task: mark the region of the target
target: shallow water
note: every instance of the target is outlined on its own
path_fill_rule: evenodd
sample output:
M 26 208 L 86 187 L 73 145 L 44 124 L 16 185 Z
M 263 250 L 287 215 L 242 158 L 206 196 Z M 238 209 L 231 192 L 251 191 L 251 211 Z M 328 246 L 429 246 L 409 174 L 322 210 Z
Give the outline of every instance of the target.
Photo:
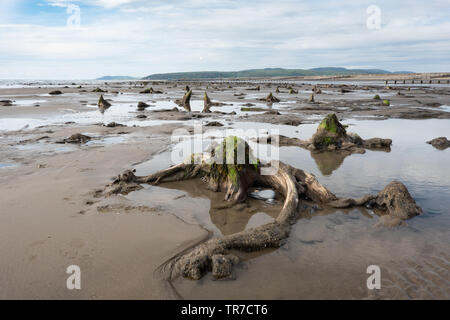
M 199 224 L 211 231 L 217 236 L 232 234 L 250 228 L 265 224 L 274 220 L 281 209 L 282 201 L 278 201 L 272 205 L 259 200 L 250 199 L 248 207 L 236 207 L 228 209 L 215 209 L 216 206 L 223 204 L 224 193 L 219 193 L 208 191 L 204 186 L 203 182 L 196 180 L 187 181 L 172 183 L 167 183 L 157 186 L 144 185 L 143 189 L 133 192 L 126 196 L 130 200 L 141 205 L 145 205 L 153 208 L 163 207 L 165 211 L 174 214 L 189 223 Z
M 450 106 L 446 105 L 442 105 L 437 109 L 440 110 L 447 112 L 450 112 Z
M 74 122 L 77 124 L 86 125 L 115 122 L 130 126 L 146 126 L 159 125 L 163 123 L 174 123 L 179 121 L 151 120 L 142 120 L 136 119 L 137 114 L 135 104 L 123 103 L 115 103 L 103 114 L 99 113 L 97 106 L 87 106 L 96 110 L 88 111 L 79 111 L 70 109 L 66 109 L 64 113 L 44 115 L 37 115 L 32 118 L 13 117 L 9 118 L 0 118 L 0 131 L 31 130 L 41 126 L 61 125 L 67 122 Z
M 0 163 L 0 169 L 4 169 L 13 168 L 17 166 L 16 164 L 10 163 Z
M 60 125 L 69 122 L 74 122 L 78 124 L 85 125 L 114 122 L 121 123 L 130 126 L 146 126 L 159 125 L 165 123 L 176 123 L 181 121 L 136 119 L 136 116 L 141 113 L 136 110 L 137 105 L 136 101 L 147 101 L 150 105 L 147 111 L 158 110 L 168 110 L 178 106 L 171 100 L 163 100 L 152 102 L 142 98 L 143 95 L 129 94 L 122 98 L 123 95 L 108 95 L 104 98 L 112 100 L 112 106 L 102 115 L 98 110 L 97 105 L 86 105 L 87 111 L 82 111 L 71 109 L 65 109 L 64 112 L 50 114 L 38 115 L 31 117 L 14 117 L 0 118 L 0 131 L 31 130 L 41 126 Z M 226 106 L 216 107 L 212 107 L 210 111 L 218 111 L 226 113 L 234 112 L 239 115 L 246 114 L 261 114 L 265 111 L 240 111 L 245 103 L 235 103 Z M 269 106 L 263 103 L 256 103 L 252 108 L 262 108 L 267 110 L 272 109 L 285 108 L 287 104 L 276 104 Z M 15 104 L 22 106 L 31 106 L 37 103 L 43 103 L 47 101 L 43 100 L 16 100 Z M 191 105 L 192 111 L 200 113 L 203 109 L 203 100 L 192 100 Z
M 394 141 L 390 152 L 367 150 L 365 154 L 355 154 L 348 156 L 344 156 L 334 153 L 324 153 L 316 154 L 304 149 L 296 147 L 281 147 L 279 152 L 280 160 L 294 166 L 315 174 L 319 181 L 340 197 L 356 197 L 371 193 L 376 193 L 393 180 L 399 180 L 407 186 L 413 196 L 424 209 L 426 215 L 442 215 L 446 222 L 445 226 L 439 223 L 435 227 L 447 229 L 450 224 L 450 213 L 447 207 L 450 203 L 450 171 L 448 167 L 450 160 L 450 150 L 437 150 L 425 142 L 435 137 L 448 135 L 450 120 L 409 120 L 392 119 L 384 121 L 352 120 L 342 122 L 349 125 L 348 131 L 357 133 L 364 139 L 375 137 L 390 138 Z M 193 136 L 192 140 L 186 139 L 175 145 L 172 149 L 157 155 L 153 159 L 136 166 L 138 175 L 149 174 L 165 168 L 176 163 L 172 158 L 175 153 L 179 159 L 189 156 L 194 141 L 198 141 L 197 136 Z M 233 124 L 226 134 L 235 134 L 238 129 L 254 129 L 253 133 L 264 132 L 278 132 L 283 135 L 307 140 L 316 130 L 317 124 L 306 124 L 298 127 L 281 125 L 272 125 L 261 123 L 238 122 Z M 201 145 L 204 150 L 210 143 L 211 139 L 205 139 Z M 215 136 L 218 132 L 213 130 L 204 135 L 208 137 Z M 253 148 L 262 147 L 249 139 L 250 144 Z M 177 150 L 182 150 L 182 154 L 176 154 Z
M 230 113 L 234 112 L 238 115 L 247 114 L 261 114 L 266 111 L 242 111 L 241 108 L 255 108 L 268 110 L 273 109 L 280 109 L 287 108 L 289 103 L 295 103 L 295 101 L 288 101 L 290 102 L 275 103 L 269 106 L 265 103 L 253 103 L 253 105 L 249 107 L 245 105 L 247 103 L 241 102 L 233 102 L 223 106 L 216 106 L 209 108 L 213 112 L 217 111 L 219 112 Z M 169 110 L 179 106 L 172 100 L 164 101 L 160 100 L 153 103 L 149 102 L 150 106 L 147 110 Z M 201 112 L 204 107 L 204 100 L 190 100 L 191 110 L 194 112 Z
M 23 107 L 27 107 L 36 105 L 40 104 L 45 103 L 48 101 L 46 100 L 28 99 L 25 99 L 23 100 L 15 100 L 13 103 L 13 105 L 15 105 Z
M 425 142 L 439 136 L 448 136 L 450 120 L 409 120 L 361 121 L 355 119 L 343 122 L 350 125 L 348 131 L 357 133 L 363 138 L 379 137 L 393 139 L 393 144 L 390 152 L 367 150 L 365 154 L 356 154 L 345 157 L 334 154 L 313 154 L 309 151 L 295 147 L 280 147 L 280 160 L 315 174 L 319 181 L 340 197 L 357 197 L 369 193 L 376 193 L 394 179 L 404 183 L 423 210 L 423 214 L 408 221 L 406 225 L 393 230 L 374 227 L 379 217 L 368 209 L 305 211 L 304 215 L 295 225 L 286 245 L 243 263 L 244 269 L 237 268 L 236 273 L 240 280 L 233 282 L 211 282 L 208 277 L 196 282 L 179 279 L 175 281 L 176 288 L 182 295 L 192 298 L 206 298 L 212 295 L 217 298 L 254 298 L 263 278 L 265 288 L 256 295 L 260 298 L 449 298 L 450 274 L 450 169 L 450 149 L 439 151 Z M 187 205 L 175 213 L 183 219 L 200 224 L 218 234 L 224 234 L 224 223 L 217 223 L 217 218 L 210 208 L 212 194 L 197 198 L 190 192 L 185 192 L 183 200 Z M 239 122 L 232 124 L 233 128 L 276 129 L 283 135 L 305 139 L 310 138 L 318 124 L 302 125 L 298 127 Z M 380 265 L 382 272 L 382 290 L 375 292 L 368 290 L 365 284 L 367 279 L 366 268 L 372 264 Z M 138 167 L 138 173 L 142 174 L 151 167 L 153 172 L 167 166 L 170 150 Z M 131 195 L 133 199 L 146 199 L 147 204 L 152 203 L 155 198 L 147 189 Z M 172 183 L 170 192 L 161 185 L 157 191 L 164 194 L 174 193 L 173 188 L 182 188 Z M 265 213 L 256 225 L 268 222 L 276 216 Z M 245 228 L 250 226 L 255 213 L 247 222 Z M 242 226 L 230 229 L 235 232 L 242 230 Z M 164 207 L 166 200 L 158 204 Z
M 358 121 L 352 120 L 343 122 L 350 125 L 348 131 L 356 132 L 363 138 L 379 137 L 393 139 L 393 144 L 390 152 L 376 151 L 367 150 L 365 154 L 355 154 L 347 157 L 335 156 L 328 154 L 313 155 L 308 150 L 292 147 L 282 147 L 280 152 L 281 160 L 315 174 L 319 181 L 341 197 L 352 196 L 359 196 L 369 193 L 376 193 L 391 181 L 398 180 L 404 183 L 426 213 L 419 218 L 410 220 L 409 224 L 416 224 L 423 219 L 432 218 L 427 223 L 437 223 L 431 227 L 437 230 L 447 231 L 450 225 L 450 171 L 448 167 L 450 160 L 450 150 L 439 151 L 425 142 L 435 137 L 448 135 L 450 120 L 405 120 L 391 119 L 384 121 Z M 300 137 L 308 136 L 315 129 L 315 125 L 303 125 Z M 439 219 L 433 215 L 440 215 Z

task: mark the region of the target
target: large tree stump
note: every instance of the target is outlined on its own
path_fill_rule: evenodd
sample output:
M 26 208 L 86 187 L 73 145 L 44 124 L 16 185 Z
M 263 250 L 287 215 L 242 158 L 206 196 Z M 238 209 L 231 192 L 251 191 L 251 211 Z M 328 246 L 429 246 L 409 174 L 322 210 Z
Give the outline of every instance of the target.
M 232 265 L 238 263 L 238 259 L 229 252 L 232 250 L 253 251 L 280 247 L 286 240 L 299 212 L 299 202 L 305 200 L 336 208 L 345 208 L 356 206 L 370 205 L 402 219 L 406 219 L 419 213 L 420 209 L 409 195 L 405 186 L 397 182 L 392 184 L 377 195 L 369 195 L 356 199 L 350 198 L 340 199 L 318 182 L 314 175 L 280 162 L 270 163 L 278 166 L 277 173 L 270 175 L 261 174 L 263 168 L 269 166 L 253 156 L 252 151 L 246 141 L 234 136 L 229 136 L 221 144 L 210 147 L 211 154 L 194 154 L 182 163 L 147 176 L 135 176 L 132 171 L 126 171 L 104 190 L 106 194 L 126 193 L 138 189 L 141 183 L 154 184 L 200 178 L 206 183 L 208 189 L 225 193 L 225 203 L 224 208 L 246 201 L 248 189 L 253 186 L 272 188 L 284 197 L 284 205 L 275 221 L 265 225 L 222 237 L 211 239 L 175 256 L 162 265 L 159 270 L 168 272 L 169 280 L 178 275 L 192 279 L 199 279 L 208 272 L 212 271 L 215 278 L 223 278 L 230 275 Z M 395 208 L 385 205 L 386 198 Z

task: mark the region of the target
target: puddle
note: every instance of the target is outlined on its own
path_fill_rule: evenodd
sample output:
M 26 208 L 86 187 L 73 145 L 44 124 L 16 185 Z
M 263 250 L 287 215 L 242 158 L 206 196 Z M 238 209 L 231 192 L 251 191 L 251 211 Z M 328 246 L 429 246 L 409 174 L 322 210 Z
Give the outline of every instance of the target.
M 32 106 L 39 105 L 47 102 L 47 100 L 16 100 L 13 102 L 13 106 L 27 107 Z
M 164 211 L 174 214 L 183 220 L 189 223 L 199 224 L 211 231 L 216 235 L 226 235 L 236 233 L 246 229 L 262 225 L 274 220 L 280 212 L 282 206 L 282 202 L 278 201 L 275 205 L 267 204 L 263 201 L 254 199 L 249 199 L 249 207 L 242 208 L 236 207 L 228 209 L 213 209 L 218 205 L 224 204 L 224 193 L 213 192 L 206 189 L 206 185 L 199 179 L 194 180 L 166 183 L 156 186 L 144 185 L 145 188 L 131 193 L 125 197 L 135 203 L 155 208 L 160 208 Z
M 27 144 L 21 145 L 17 145 L 13 147 L 16 149 L 25 152 L 29 152 L 36 151 L 43 155 L 47 155 L 55 153 L 62 153 L 69 152 L 73 151 L 76 147 L 75 145 L 64 145 L 42 142 L 38 142 L 36 143 Z
M 31 130 L 41 126 L 62 125 L 68 122 L 74 122 L 78 124 L 85 125 L 100 123 L 108 123 L 115 122 L 124 124 L 128 126 L 146 126 L 159 125 L 165 123 L 175 123 L 180 121 L 150 120 L 140 120 L 136 119 L 136 104 L 131 105 L 126 103 L 124 104 L 114 104 L 102 115 L 97 109 L 97 107 L 92 107 L 96 110 L 91 111 L 79 112 L 69 109 L 63 114 L 58 114 L 47 116 L 41 116 L 37 118 L 0 118 L 0 131 Z
M 441 105 L 437 110 L 445 111 L 446 112 L 450 112 L 450 106 L 445 105 Z
M 0 163 L 0 170 L 3 169 L 8 169 L 12 168 L 17 167 L 17 164 L 9 163 Z
M 124 143 L 128 141 L 130 137 L 129 135 L 125 136 L 121 135 L 117 136 L 97 137 L 94 135 L 87 134 L 87 135 L 92 137 L 93 140 L 88 141 L 85 145 L 85 146 L 106 145 L 119 144 Z

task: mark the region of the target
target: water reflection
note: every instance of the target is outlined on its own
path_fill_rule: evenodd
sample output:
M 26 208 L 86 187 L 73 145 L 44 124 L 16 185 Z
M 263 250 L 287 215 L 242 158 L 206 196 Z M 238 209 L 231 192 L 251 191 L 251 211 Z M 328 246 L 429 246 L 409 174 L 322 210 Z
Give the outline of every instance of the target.
M 325 176 L 329 176 L 337 169 L 341 166 L 345 158 L 349 156 L 349 153 L 339 152 L 324 152 L 320 153 L 316 152 L 311 152 L 310 155 L 314 160 L 317 166 L 321 173 Z
M 275 205 L 267 204 L 263 201 L 249 198 L 247 202 L 241 205 L 237 205 L 226 209 L 214 209 L 218 206 L 224 204 L 224 193 L 220 192 L 215 192 L 207 190 L 205 183 L 198 179 L 193 180 L 164 183 L 157 186 L 146 186 L 141 190 L 133 192 L 125 197 L 137 203 L 151 207 L 158 207 L 179 217 L 189 223 L 199 224 L 210 230 L 216 235 L 228 235 L 265 224 L 274 220 L 280 212 L 283 200 L 279 199 Z

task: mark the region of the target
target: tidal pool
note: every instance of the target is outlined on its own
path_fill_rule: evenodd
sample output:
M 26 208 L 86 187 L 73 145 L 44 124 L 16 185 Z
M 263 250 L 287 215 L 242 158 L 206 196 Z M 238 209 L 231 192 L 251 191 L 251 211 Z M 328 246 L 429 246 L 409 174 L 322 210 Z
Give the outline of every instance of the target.
M 196 299 L 213 297 L 226 299 L 265 298 L 293 299 L 326 298 L 392 298 L 448 298 L 450 294 L 450 169 L 450 149 L 442 151 L 434 148 L 425 142 L 439 136 L 449 136 L 450 120 L 404 120 L 364 121 L 353 119 L 343 122 L 349 125 L 348 131 L 356 132 L 363 138 L 379 137 L 393 139 L 393 144 L 390 152 L 367 150 L 365 154 L 356 154 L 345 157 L 332 153 L 318 154 L 296 147 L 280 147 L 280 160 L 315 174 L 319 181 L 340 197 L 350 196 L 357 197 L 369 193 L 376 193 L 394 179 L 404 183 L 423 210 L 423 214 L 410 220 L 403 226 L 392 230 L 375 226 L 378 218 L 370 209 L 333 210 L 305 207 L 293 229 L 286 245 L 277 250 L 271 250 L 248 256 L 235 271 L 238 280 L 222 282 L 210 281 L 208 275 L 199 281 L 175 280 L 173 284 L 180 295 Z M 170 202 L 171 212 L 191 223 L 199 223 L 216 234 L 228 234 L 250 227 L 252 218 L 259 219 L 255 225 L 266 223 L 277 216 L 277 207 L 262 208 L 258 207 L 250 215 L 246 212 L 213 212 L 212 205 L 221 195 L 204 192 L 202 184 L 198 182 L 173 183 L 169 186 L 149 187 L 129 195 L 130 199 L 148 204 L 154 203 L 165 208 Z M 317 124 L 296 127 L 254 123 L 234 123 L 232 128 L 277 128 L 282 135 L 307 139 L 314 133 Z M 370 264 L 380 266 L 382 274 L 382 289 L 374 291 L 367 289 L 367 268 Z M 168 166 L 170 150 L 155 157 L 155 171 Z M 263 201 L 251 199 L 253 204 L 264 205 Z M 145 166 L 150 169 L 153 163 L 151 159 Z

